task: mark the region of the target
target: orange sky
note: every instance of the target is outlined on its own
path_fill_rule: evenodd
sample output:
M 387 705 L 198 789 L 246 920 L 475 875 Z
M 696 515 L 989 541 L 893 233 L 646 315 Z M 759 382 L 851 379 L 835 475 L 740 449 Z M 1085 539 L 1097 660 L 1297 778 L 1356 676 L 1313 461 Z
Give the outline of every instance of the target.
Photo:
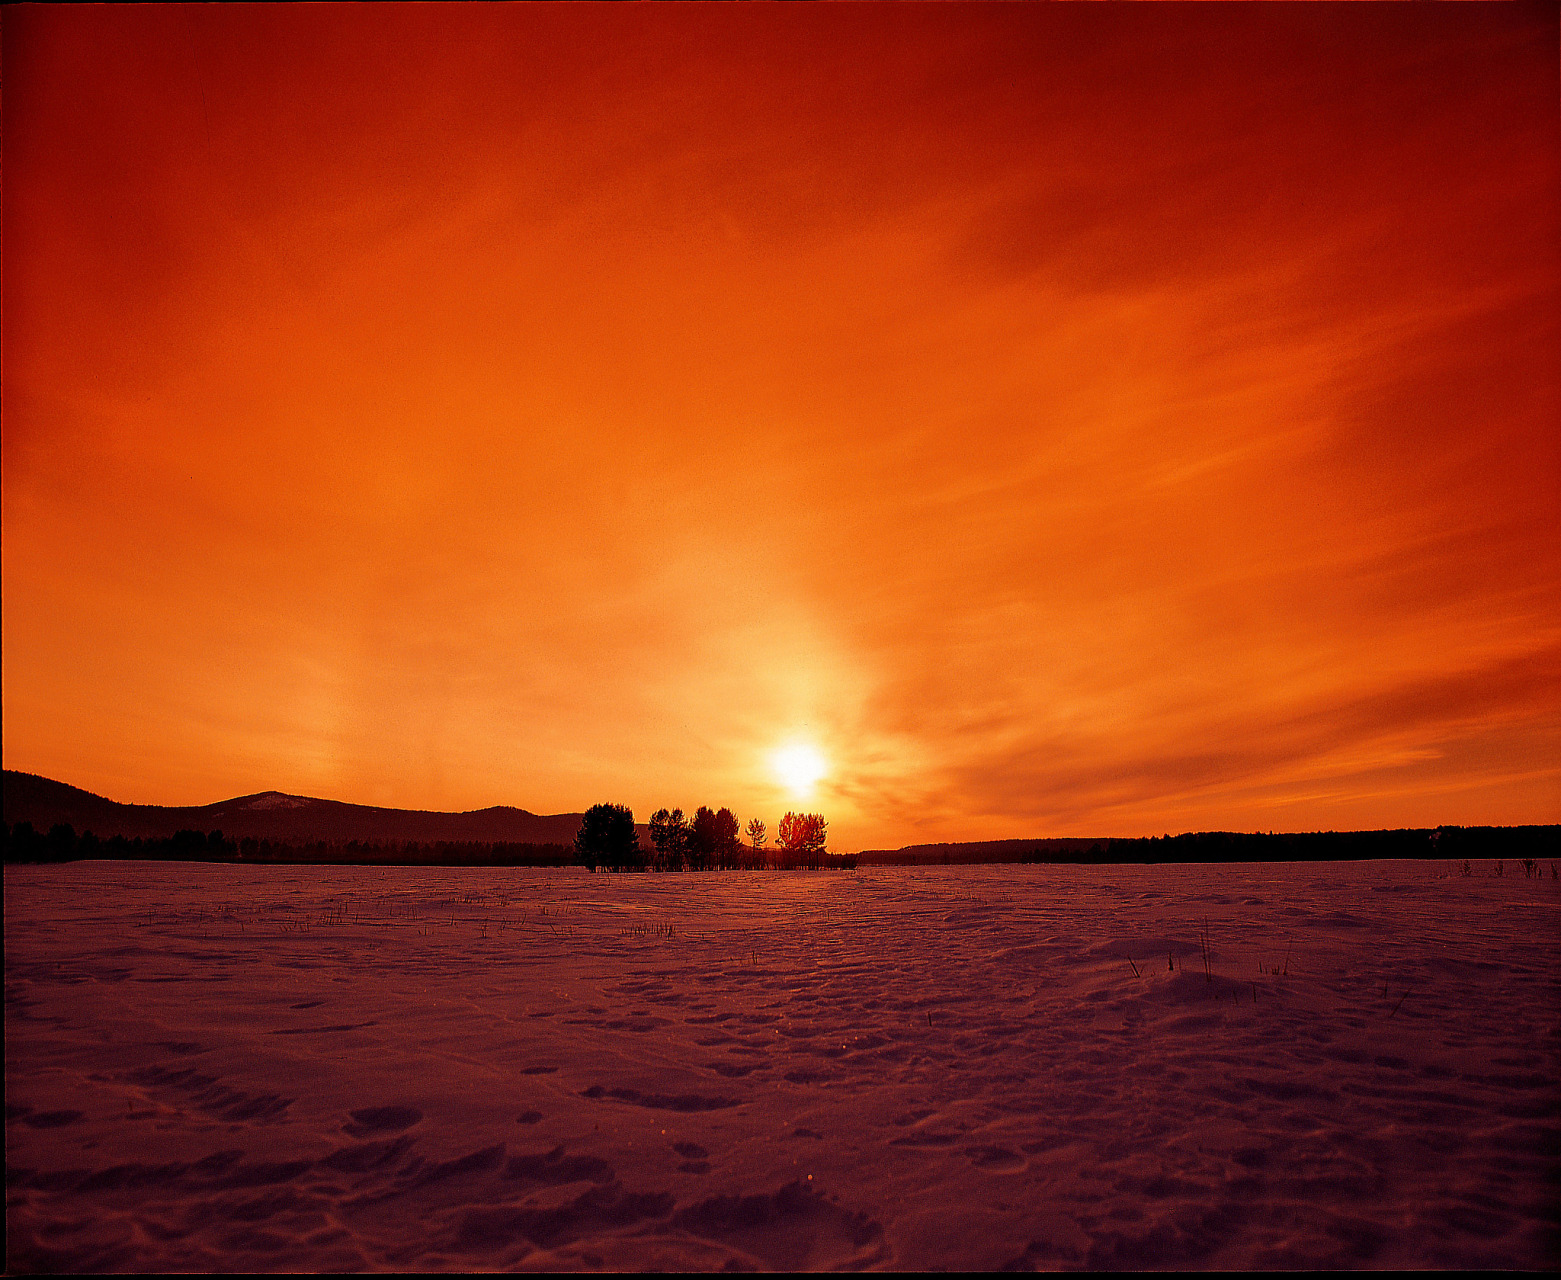
M 833 763 L 815 798 L 839 849 L 1011 836 L 1561 821 L 1561 442 L 1557 374 L 1561 228 L 1556 6 L 11 6 L 4 19 L 4 763 L 127 801 L 187 805 L 270 788 L 365 803 L 454 810 L 507 802 L 538 812 L 711 803 L 774 822 L 792 801 L 765 763 L 784 742 L 812 741 Z

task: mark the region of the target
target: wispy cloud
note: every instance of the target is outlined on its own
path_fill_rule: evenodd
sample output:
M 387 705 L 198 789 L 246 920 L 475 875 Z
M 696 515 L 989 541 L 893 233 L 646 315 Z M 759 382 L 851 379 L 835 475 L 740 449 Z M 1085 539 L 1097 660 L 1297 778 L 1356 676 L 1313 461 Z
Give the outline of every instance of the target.
M 710 801 L 764 814 L 785 804 L 763 761 L 779 740 L 810 735 L 835 763 L 820 793 L 842 843 L 1206 827 L 1554 819 L 1558 584 L 1557 287 L 1561 275 L 1554 21 L 1520 7 L 1028 6 L 229 8 L 36 8 L 6 18 L 5 761 L 130 799 L 188 803 L 273 786 L 386 804 L 574 810 L 610 794 L 643 808 Z

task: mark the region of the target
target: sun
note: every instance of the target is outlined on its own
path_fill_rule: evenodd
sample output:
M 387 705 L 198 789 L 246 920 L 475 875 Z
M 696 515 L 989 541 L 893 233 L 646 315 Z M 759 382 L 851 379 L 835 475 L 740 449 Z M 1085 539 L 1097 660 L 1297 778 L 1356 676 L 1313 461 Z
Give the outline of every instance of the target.
M 796 743 L 784 747 L 771 754 L 771 765 L 778 779 L 799 798 L 805 798 L 811 795 L 816 785 L 828 772 L 828 763 L 816 747 L 805 743 Z

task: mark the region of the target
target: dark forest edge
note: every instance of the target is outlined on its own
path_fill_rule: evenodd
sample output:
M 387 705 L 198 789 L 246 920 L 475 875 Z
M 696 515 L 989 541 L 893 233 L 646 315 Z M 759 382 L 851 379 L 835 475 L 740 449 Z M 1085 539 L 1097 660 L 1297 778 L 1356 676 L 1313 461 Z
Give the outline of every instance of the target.
M 1561 824 L 1508 827 L 1457 827 L 1346 832 L 1280 833 L 1205 832 L 1142 838 L 1012 840 L 914 846 L 849 855 L 827 853 L 821 845 L 793 850 L 740 845 L 709 857 L 700 849 L 691 861 L 685 848 L 678 869 L 847 869 L 858 866 L 945 866 L 991 864 L 1111 864 L 1339 861 L 1393 859 L 1511 862 L 1513 874 L 1557 874 L 1553 862 L 1561 857 Z M 217 832 L 181 831 L 170 837 L 100 837 L 60 823 L 41 833 L 25 822 L 2 824 L 5 863 L 54 863 L 81 860 L 145 860 L 280 865 L 356 865 L 472 867 L 546 867 L 591 866 L 591 850 L 560 843 L 457 841 L 365 841 L 234 839 Z M 598 851 L 595 867 L 627 871 L 672 870 L 673 850 L 643 849 L 636 840 L 634 852 L 614 868 Z M 1481 873 L 1499 874 L 1494 866 Z
M 1092 864 L 1241 863 L 1318 861 L 1511 859 L 1517 862 L 1561 858 L 1561 824 L 1502 827 L 1483 826 L 1283 833 L 1201 832 L 1130 838 L 1060 838 L 915 845 L 895 850 L 865 850 L 859 856 L 862 865 L 918 866 L 1032 863 Z
M 553 867 L 573 865 L 573 849 L 564 843 L 275 840 L 251 837 L 229 838 L 221 831 L 182 830 L 169 837 L 126 837 L 119 834 L 102 840 L 89 830 L 77 835 L 70 824 L 56 824 L 46 833 L 38 832 L 26 821 L 4 826 L 4 862 L 9 863 L 53 863 L 80 860 L 140 860 L 281 865 L 470 866 Z

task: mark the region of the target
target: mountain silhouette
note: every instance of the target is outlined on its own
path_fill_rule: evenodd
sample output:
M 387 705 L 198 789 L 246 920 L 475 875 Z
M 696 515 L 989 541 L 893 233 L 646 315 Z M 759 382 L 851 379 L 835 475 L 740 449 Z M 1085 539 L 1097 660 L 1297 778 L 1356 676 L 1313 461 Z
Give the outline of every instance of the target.
M 26 821 L 41 833 L 62 822 L 71 825 L 78 834 L 90 830 L 103 840 L 113 836 L 167 838 L 180 830 L 221 831 L 230 839 L 254 838 L 289 843 L 316 842 L 391 842 L 572 843 L 584 814 L 539 815 L 507 805 L 460 813 L 382 808 L 268 791 L 199 806 L 170 807 L 120 803 L 52 779 L 7 769 L 3 775 L 3 820 L 12 825 Z

